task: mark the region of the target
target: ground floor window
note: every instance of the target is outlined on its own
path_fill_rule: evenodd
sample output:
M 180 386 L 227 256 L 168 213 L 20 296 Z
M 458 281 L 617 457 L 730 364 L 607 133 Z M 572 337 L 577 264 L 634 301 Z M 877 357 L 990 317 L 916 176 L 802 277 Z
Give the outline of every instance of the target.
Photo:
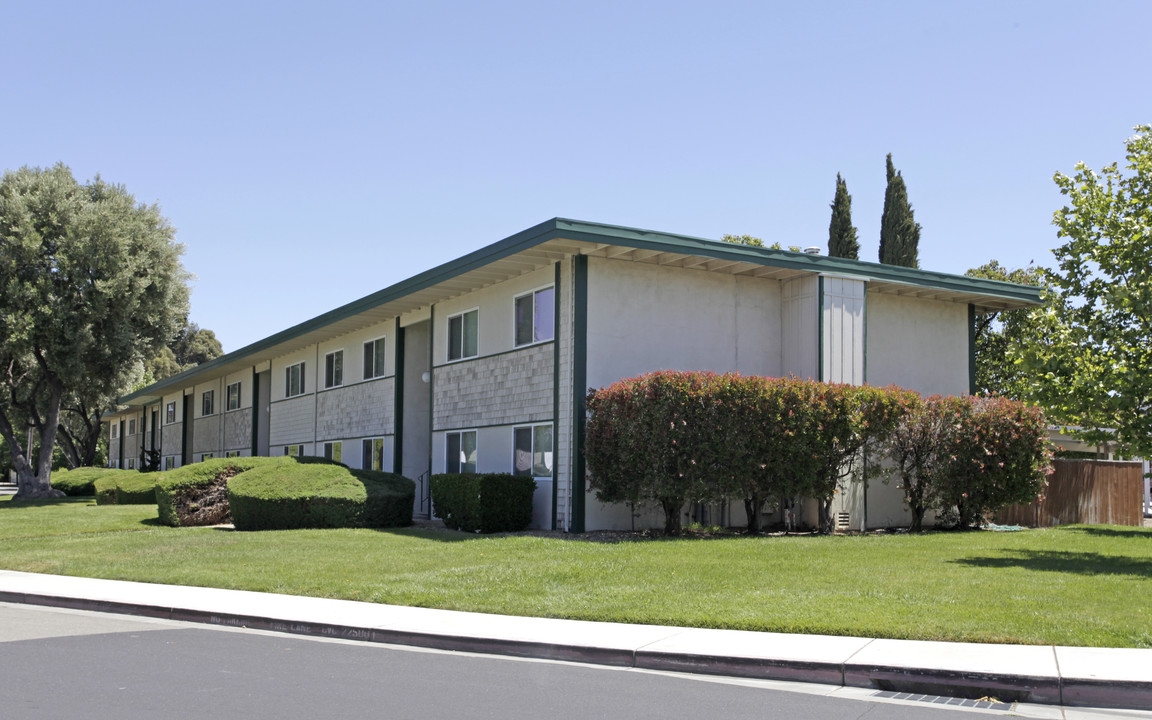
M 214 458 L 214 453 L 202 453 L 200 457 L 200 461 L 204 461 L 209 460 Z
M 233 450 L 231 451 L 225 451 L 225 457 L 227 458 L 240 457 L 240 450 Z
M 127 469 L 135 469 L 135 458 L 128 458 L 127 463 Z
M 552 476 L 553 443 L 551 423 L 538 425 L 514 428 L 513 473 L 517 475 L 529 475 L 537 477 Z
M 446 472 L 451 474 L 466 473 L 475 473 L 477 469 L 477 449 L 476 430 L 452 432 L 446 434 Z
M 383 464 L 384 438 L 372 438 L 362 440 L 362 469 L 366 469 L 380 471 L 384 471 Z
M 324 459 L 331 460 L 337 462 L 342 462 L 342 442 L 338 441 L 334 442 L 328 442 L 324 443 Z
M 304 455 L 304 445 L 300 444 L 284 446 L 284 456 L 298 457 Z
M 164 470 L 169 470 L 173 469 L 177 467 L 177 456 L 166 456 L 164 459 Z

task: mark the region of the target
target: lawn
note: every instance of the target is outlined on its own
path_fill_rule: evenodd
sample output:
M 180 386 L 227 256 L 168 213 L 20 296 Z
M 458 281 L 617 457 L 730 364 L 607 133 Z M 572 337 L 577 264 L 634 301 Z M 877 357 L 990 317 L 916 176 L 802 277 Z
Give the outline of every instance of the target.
M 171 528 L 158 525 L 155 506 L 96 506 L 90 497 L 18 505 L 0 499 L 0 567 L 11 570 L 241 589 L 483 612 L 638 623 L 937 640 L 1152 648 L 1152 530 L 1106 526 L 1078 526 L 1010 533 L 983 532 L 821 537 L 810 536 L 658 540 L 607 543 L 534 536 L 489 537 L 430 530 L 303 530 L 249 533 L 209 528 Z

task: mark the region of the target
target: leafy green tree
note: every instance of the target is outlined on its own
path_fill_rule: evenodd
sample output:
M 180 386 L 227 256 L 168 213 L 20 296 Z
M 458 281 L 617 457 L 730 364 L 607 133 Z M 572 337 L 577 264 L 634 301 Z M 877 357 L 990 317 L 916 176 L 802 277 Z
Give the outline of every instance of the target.
M 914 214 L 908 198 L 904 180 L 901 174 L 895 170 L 890 152 L 886 160 L 887 185 L 885 195 L 879 246 L 879 263 L 918 268 L 918 249 L 921 227 L 914 219 Z
M 1053 222 L 1064 244 L 1053 251 L 1059 267 L 1045 274 L 1049 289 L 1047 305 L 1036 314 L 1038 341 L 1025 344 L 1016 350 L 1031 379 L 1030 394 L 1058 421 L 1085 428 L 1080 434 L 1086 442 L 1117 441 L 1129 454 L 1152 458 L 1152 227 L 1152 128 L 1142 124 L 1126 142 L 1126 164 L 1122 170 L 1115 162 L 1096 173 L 1080 162 L 1071 176 L 1058 172 L 1053 179 L 1069 203 L 1054 214 Z
M 1028 341 L 1034 337 L 1036 308 L 1021 308 L 1012 310 L 988 312 L 977 316 L 975 326 L 975 393 L 984 396 L 997 395 L 1022 400 L 1029 396 L 1027 371 L 1020 364 L 1013 362 L 1009 345 Z M 1044 283 L 1044 269 L 1034 265 L 1010 270 L 993 260 L 987 264 L 966 271 L 966 276 L 1041 287 Z
M 174 241 L 174 230 L 156 206 L 140 204 L 121 186 L 109 184 L 98 178 L 81 185 L 62 163 L 48 169 L 28 168 L 5 172 L 0 181 L 0 332 L 0 435 L 5 439 L 18 476 L 18 498 L 59 496 L 49 483 L 63 400 L 72 392 L 103 396 L 122 388 L 129 368 L 135 368 L 176 332 L 187 313 L 188 293 L 180 257 L 183 248 Z M 38 457 L 34 457 L 22 434 L 29 425 L 40 437 Z
M 858 259 L 859 247 L 857 228 L 852 225 L 851 212 L 851 196 L 847 190 L 846 183 L 838 172 L 834 199 L 830 207 L 832 212 L 829 229 L 829 238 L 828 251 L 830 257 Z
M 201 328 L 195 323 L 185 324 L 183 330 L 169 347 L 172 349 L 176 362 L 180 365 L 181 370 L 185 370 L 223 355 L 223 347 L 212 330 Z
M 724 234 L 721 238 L 722 242 L 733 244 L 739 244 L 757 247 L 765 247 L 762 239 L 749 235 L 745 235 L 735 236 L 737 235 Z

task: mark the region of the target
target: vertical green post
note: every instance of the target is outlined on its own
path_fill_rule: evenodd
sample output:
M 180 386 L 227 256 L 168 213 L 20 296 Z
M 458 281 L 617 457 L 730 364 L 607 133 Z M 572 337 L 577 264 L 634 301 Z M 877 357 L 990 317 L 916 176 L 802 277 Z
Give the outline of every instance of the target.
M 558 481 L 559 435 L 558 428 L 560 421 L 559 413 L 560 393 L 560 338 L 561 322 L 560 318 L 561 296 L 561 262 L 557 261 L 554 266 L 554 285 L 553 292 L 554 298 L 553 361 L 553 384 L 552 473 L 551 527 L 554 532 L 557 528 Z
M 817 360 L 818 364 L 817 371 L 817 381 L 824 381 L 824 338 L 823 334 L 824 324 L 824 276 L 818 276 L 818 317 Z
M 586 415 L 587 373 L 587 342 L 588 256 L 578 254 L 574 259 L 573 348 L 572 390 L 573 394 L 573 472 L 570 482 L 572 493 L 572 517 L 569 524 L 571 533 L 585 533 L 585 511 L 586 473 L 584 451 Z
M 394 400 L 393 417 L 394 428 L 393 439 L 393 472 L 398 475 L 403 473 L 403 426 L 404 404 L 404 329 L 400 324 L 400 318 L 396 317 L 395 343 Z

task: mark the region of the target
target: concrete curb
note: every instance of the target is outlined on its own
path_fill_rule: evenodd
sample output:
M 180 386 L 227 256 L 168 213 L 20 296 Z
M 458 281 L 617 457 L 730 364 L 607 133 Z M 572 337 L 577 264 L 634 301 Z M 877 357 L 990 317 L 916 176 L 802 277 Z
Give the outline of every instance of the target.
M 972 698 L 991 696 L 1003 701 L 1118 709 L 1152 709 L 1152 650 L 949 643 L 769 633 L 515 617 L 250 592 L 34 574 L 0 570 L 0 602 L 41 605 L 380 643 L 604 665 L 760 679 L 809 682 L 900 692 Z

